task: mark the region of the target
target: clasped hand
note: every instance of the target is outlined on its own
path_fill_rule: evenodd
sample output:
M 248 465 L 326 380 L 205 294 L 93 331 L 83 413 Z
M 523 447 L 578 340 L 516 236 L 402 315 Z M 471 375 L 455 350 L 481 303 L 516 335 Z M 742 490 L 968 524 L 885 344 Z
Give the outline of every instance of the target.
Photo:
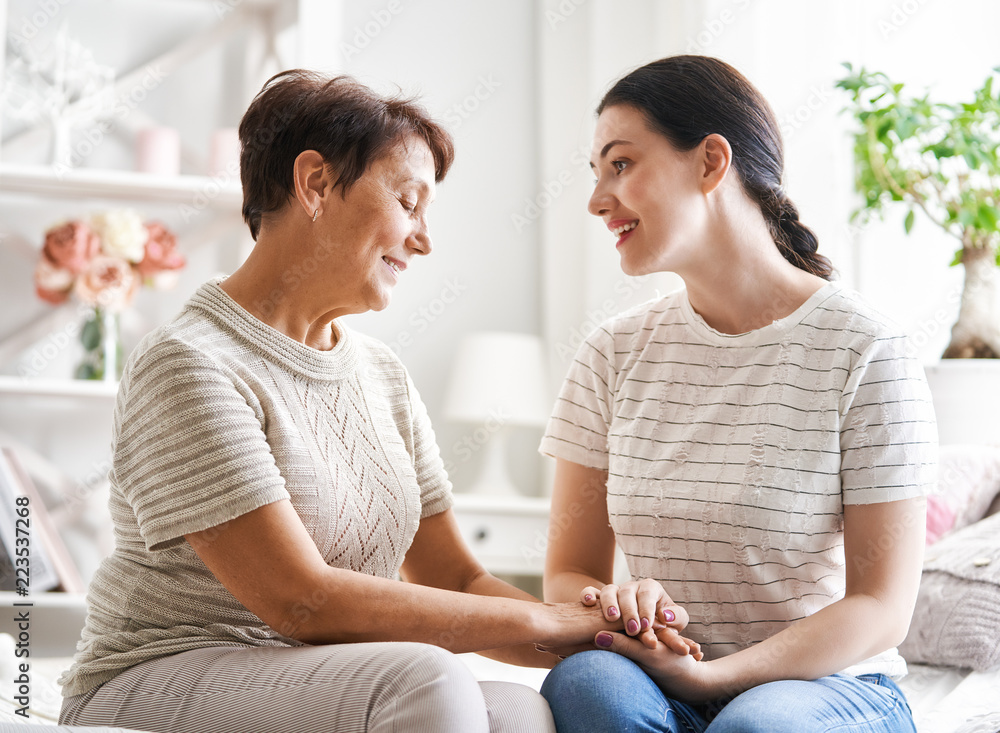
M 649 578 L 636 581 L 630 581 L 622 585 L 609 584 L 600 589 L 593 586 L 585 587 L 580 594 L 580 601 L 586 606 L 593 606 L 599 603 L 606 620 L 612 622 L 621 621 L 627 635 L 635 638 L 649 649 L 654 650 L 661 644 L 678 656 L 694 656 L 698 661 L 703 657 L 698 643 L 679 634 L 690 621 L 686 610 L 673 602 L 660 583 Z M 608 632 L 601 632 L 604 636 L 596 640 L 598 646 L 605 649 L 612 645 L 599 643 L 613 636 Z
M 619 654 L 635 661 L 664 691 L 672 691 L 685 697 L 697 695 L 697 664 L 704 658 L 699 643 L 680 634 L 690 619 L 684 607 L 675 604 L 659 583 L 651 578 L 618 585 L 610 584 L 599 589 L 593 586 L 585 587 L 580 594 L 580 601 L 584 606 L 593 607 L 599 604 L 604 617 L 609 622 L 623 625 L 624 633 L 601 631 L 595 636 L 595 646 Z M 577 647 L 547 650 L 562 657 L 589 649 L 594 649 L 594 645 L 582 645 Z

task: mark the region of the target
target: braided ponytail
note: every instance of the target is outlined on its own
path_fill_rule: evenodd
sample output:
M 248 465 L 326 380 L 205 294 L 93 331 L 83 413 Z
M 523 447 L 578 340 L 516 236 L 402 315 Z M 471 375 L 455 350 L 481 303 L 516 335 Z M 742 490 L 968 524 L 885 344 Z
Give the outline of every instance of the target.
M 797 208 L 788 196 L 780 189 L 771 193 L 766 203 L 761 202 L 761 209 L 771 234 L 779 250 L 786 260 L 797 267 L 819 277 L 829 280 L 833 272 L 832 264 L 828 258 L 818 253 L 819 242 L 814 232 L 800 221 Z
M 651 128 L 663 135 L 681 152 L 692 150 L 708 135 L 716 133 L 728 140 L 733 152 L 732 167 L 748 195 L 760 208 L 775 243 L 784 258 L 800 269 L 829 280 L 834 270 L 830 261 L 817 252 L 818 241 L 814 233 L 799 220 L 798 210 L 781 188 L 783 169 L 783 149 L 778 125 L 770 106 L 757 89 L 733 67 L 720 60 L 705 56 L 683 55 L 660 59 L 632 71 L 613 85 L 597 108 L 598 115 L 607 107 L 618 105 L 629 106 L 643 113 Z

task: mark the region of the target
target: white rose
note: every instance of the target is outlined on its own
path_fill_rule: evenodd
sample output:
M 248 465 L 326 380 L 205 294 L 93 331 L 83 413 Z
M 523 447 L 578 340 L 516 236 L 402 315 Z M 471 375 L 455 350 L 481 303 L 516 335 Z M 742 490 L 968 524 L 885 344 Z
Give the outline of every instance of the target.
M 99 236 L 103 254 L 135 263 L 141 262 L 145 254 L 145 247 L 149 234 L 138 213 L 129 209 L 120 209 L 97 214 L 92 217 L 91 227 Z

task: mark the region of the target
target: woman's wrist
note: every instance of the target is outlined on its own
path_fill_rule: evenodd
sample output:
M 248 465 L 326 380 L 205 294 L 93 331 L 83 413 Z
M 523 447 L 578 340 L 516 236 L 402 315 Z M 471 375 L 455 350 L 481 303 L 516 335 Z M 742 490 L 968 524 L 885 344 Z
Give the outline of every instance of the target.
M 592 642 L 598 631 L 613 626 L 605 621 L 599 608 L 587 608 L 577 603 L 550 603 L 534 604 L 532 620 L 537 636 L 535 641 L 543 646 L 556 647 Z
M 694 704 L 735 697 L 746 689 L 745 685 L 738 684 L 735 679 L 727 678 L 727 665 L 720 664 L 720 660 L 694 662 L 683 673 L 658 680 L 659 686 L 666 692 L 685 702 Z

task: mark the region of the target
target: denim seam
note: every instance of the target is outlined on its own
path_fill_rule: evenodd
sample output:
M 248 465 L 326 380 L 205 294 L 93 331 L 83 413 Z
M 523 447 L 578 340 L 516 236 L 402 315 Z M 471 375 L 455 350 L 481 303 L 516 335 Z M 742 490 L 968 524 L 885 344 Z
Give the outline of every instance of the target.
M 886 720 L 893 716 L 900 707 L 900 701 L 898 697 L 891 688 L 882 685 L 868 682 L 885 691 L 893 703 L 893 707 L 876 717 L 867 717 L 863 720 L 856 719 L 849 721 L 844 721 L 843 723 L 827 729 L 828 733 L 839 730 L 850 730 L 860 723 L 869 724 Z M 912 718 L 912 712 L 910 717 Z

